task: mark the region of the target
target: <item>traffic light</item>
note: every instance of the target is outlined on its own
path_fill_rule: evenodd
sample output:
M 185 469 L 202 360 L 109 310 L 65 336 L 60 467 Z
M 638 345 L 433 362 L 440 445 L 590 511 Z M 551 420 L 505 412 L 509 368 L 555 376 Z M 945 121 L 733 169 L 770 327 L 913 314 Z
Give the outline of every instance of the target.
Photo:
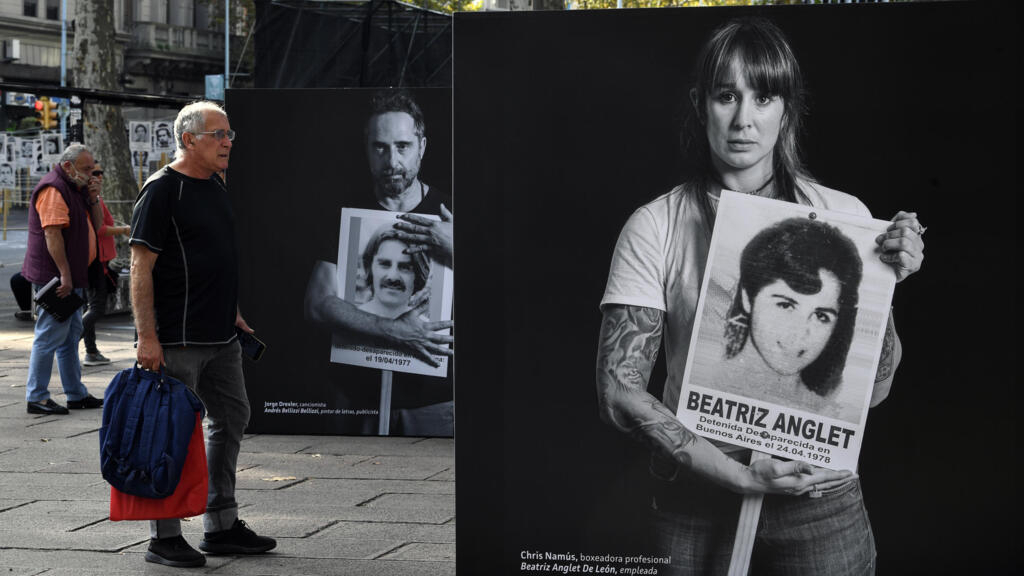
M 37 99 L 34 106 L 37 111 L 39 122 L 43 130 L 50 130 L 58 126 L 59 121 L 55 103 L 51 101 L 46 97 Z

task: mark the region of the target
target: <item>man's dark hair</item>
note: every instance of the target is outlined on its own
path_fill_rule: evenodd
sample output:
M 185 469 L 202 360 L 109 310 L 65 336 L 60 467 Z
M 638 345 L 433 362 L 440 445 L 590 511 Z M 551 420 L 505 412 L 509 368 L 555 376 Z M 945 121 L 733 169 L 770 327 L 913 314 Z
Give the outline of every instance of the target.
M 369 122 L 373 117 L 390 112 L 402 112 L 407 114 L 414 120 L 414 129 L 417 136 L 421 138 L 425 137 L 425 124 L 422 112 L 412 96 L 406 90 L 384 90 L 374 93 L 371 102 L 371 110 L 364 128 L 364 133 L 368 134 Z
M 361 256 L 362 263 L 366 278 L 367 287 L 373 293 L 373 283 L 372 264 L 381 244 L 387 240 L 396 240 L 408 245 L 406 241 L 399 239 L 399 232 L 394 227 L 393 223 L 388 222 L 376 230 L 368 241 Z M 415 253 L 410 257 L 414 270 L 414 278 L 413 295 L 425 287 L 430 271 L 430 261 L 423 253 Z

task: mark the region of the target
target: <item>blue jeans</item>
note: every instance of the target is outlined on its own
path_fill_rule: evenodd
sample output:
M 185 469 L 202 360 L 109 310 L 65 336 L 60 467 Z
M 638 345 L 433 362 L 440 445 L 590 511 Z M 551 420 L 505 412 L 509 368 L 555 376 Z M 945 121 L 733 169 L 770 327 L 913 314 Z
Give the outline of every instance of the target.
M 224 345 L 196 346 L 163 348 L 166 373 L 184 383 L 198 395 L 205 405 L 209 422 L 206 441 L 206 451 L 209 476 L 207 510 L 203 519 L 205 532 L 215 532 L 231 528 L 237 516 L 237 503 L 235 499 L 236 469 L 241 440 L 249 419 L 250 411 L 243 375 L 240 344 L 236 341 Z M 151 538 L 173 537 L 181 534 L 180 519 L 150 521 Z
M 26 387 L 26 401 L 31 402 L 41 402 L 51 397 L 48 388 L 52 372 L 53 360 L 56 355 L 61 382 L 68 401 L 82 400 L 89 394 L 81 379 L 81 368 L 78 355 L 78 342 L 83 330 L 81 309 L 77 310 L 70 318 L 63 322 L 57 320 L 42 308 L 38 308 Z M 83 296 L 83 289 L 73 289 L 77 295 Z M 42 286 L 34 285 L 36 291 Z
M 763 502 L 749 571 L 750 575 L 869 576 L 875 572 L 875 546 L 858 479 L 824 493 L 821 497 L 766 495 Z M 727 574 L 730 561 L 741 497 L 710 486 L 689 482 L 687 488 L 696 488 L 700 493 L 689 493 L 690 504 L 671 502 L 652 511 L 652 536 L 658 555 L 671 557 L 671 565 L 660 568 L 659 576 Z

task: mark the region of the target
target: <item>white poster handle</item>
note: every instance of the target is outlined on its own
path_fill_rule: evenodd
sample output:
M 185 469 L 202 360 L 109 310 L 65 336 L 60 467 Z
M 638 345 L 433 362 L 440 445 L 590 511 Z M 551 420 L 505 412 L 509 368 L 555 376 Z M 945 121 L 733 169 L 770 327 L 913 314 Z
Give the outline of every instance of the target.
M 764 495 L 759 493 L 744 496 L 742 501 L 728 574 L 728 576 L 747 576 L 748 572 Z M 768 454 L 752 449 L 750 463 L 772 457 Z

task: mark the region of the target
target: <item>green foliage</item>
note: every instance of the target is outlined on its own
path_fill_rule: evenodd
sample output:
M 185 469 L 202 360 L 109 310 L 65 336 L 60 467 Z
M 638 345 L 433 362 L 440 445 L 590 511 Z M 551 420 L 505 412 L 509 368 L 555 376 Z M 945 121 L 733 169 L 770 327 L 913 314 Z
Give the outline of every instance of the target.
M 479 11 L 483 9 L 483 0 L 421 0 L 421 1 L 408 2 L 412 4 L 428 10 L 446 13 L 452 13 L 458 11 Z

